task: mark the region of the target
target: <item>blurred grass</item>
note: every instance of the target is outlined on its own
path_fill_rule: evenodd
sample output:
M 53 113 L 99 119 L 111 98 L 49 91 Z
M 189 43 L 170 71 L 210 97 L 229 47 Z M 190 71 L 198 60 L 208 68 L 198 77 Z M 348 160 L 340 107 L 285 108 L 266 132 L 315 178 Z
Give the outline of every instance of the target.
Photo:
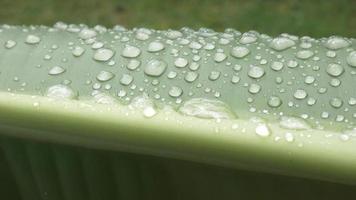
M 249 0 L 127 0 L 0 0 L 0 23 L 13 24 L 42 24 L 51 25 L 58 21 L 63 21 L 69 23 L 83 23 L 91 25 L 102 24 L 106 26 L 121 24 L 127 27 L 144 27 L 163 29 L 187 26 L 194 28 L 207 27 L 217 30 L 222 30 L 226 28 L 234 28 L 242 31 L 255 30 L 273 35 L 283 32 L 287 32 L 298 35 L 307 35 L 316 37 L 327 36 L 334 34 L 352 37 L 356 37 L 356 0 Z

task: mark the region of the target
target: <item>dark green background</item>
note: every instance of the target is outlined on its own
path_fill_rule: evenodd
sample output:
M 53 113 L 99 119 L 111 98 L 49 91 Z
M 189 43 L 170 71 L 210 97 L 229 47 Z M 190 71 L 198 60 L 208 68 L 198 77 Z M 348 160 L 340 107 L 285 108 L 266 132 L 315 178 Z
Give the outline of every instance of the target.
M 327 36 L 335 34 L 351 37 L 356 37 L 356 0 L 261 0 L 143 0 L 23 0 L 0 0 L 0 23 L 13 24 L 43 24 L 50 25 L 60 20 L 69 23 L 83 23 L 91 25 L 101 24 L 107 26 L 119 24 L 129 27 L 142 26 L 161 29 L 176 28 L 187 26 L 194 28 L 205 27 L 221 30 L 228 28 L 233 28 L 243 31 L 254 29 L 260 32 L 276 35 L 282 32 L 286 32 L 298 35 L 305 35 L 317 37 Z

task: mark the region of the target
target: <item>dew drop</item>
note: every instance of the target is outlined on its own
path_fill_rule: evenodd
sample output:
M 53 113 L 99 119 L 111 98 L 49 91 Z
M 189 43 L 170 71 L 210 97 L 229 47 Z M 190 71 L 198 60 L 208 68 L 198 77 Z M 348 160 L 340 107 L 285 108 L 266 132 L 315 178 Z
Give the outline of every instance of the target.
M 111 72 L 105 71 L 100 71 L 96 78 L 100 81 L 103 82 L 107 81 L 113 78 L 114 78 L 115 75 Z
M 290 143 L 294 141 L 294 137 L 293 133 L 288 132 L 286 133 L 285 133 L 284 137 L 286 141 Z
M 84 52 L 85 50 L 85 49 L 79 46 L 78 46 L 74 47 L 74 49 L 72 50 L 72 54 L 77 57 L 81 56 Z
M 330 63 L 332 64 L 329 64 L 326 70 L 327 73 L 331 76 L 337 77 L 341 75 L 344 71 L 344 69 L 341 65 L 334 63 Z
M 257 41 L 257 37 L 255 35 L 247 33 L 244 33 L 240 39 L 239 42 L 242 44 L 248 44 L 253 43 Z
M 214 81 L 217 80 L 220 76 L 221 72 L 217 71 L 211 71 L 211 72 L 208 78 L 210 78 L 208 79 Z
M 305 90 L 301 89 L 297 89 L 294 94 L 294 97 L 297 99 L 305 99 L 307 96 L 307 92 Z
M 95 37 L 97 35 L 96 31 L 92 29 L 85 28 L 83 29 L 79 32 L 79 36 L 80 38 L 85 40 Z
M 183 91 L 180 87 L 176 86 L 172 86 L 169 91 L 169 95 L 172 97 L 178 97 L 182 95 Z
M 48 73 L 50 75 L 58 75 L 64 73 L 66 70 L 63 68 L 59 66 L 55 66 L 51 68 Z
M 179 112 L 180 112 L 185 115 L 201 118 L 208 119 L 229 119 L 234 118 L 234 116 L 231 112 L 229 108 L 225 103 L 221 101 L 208 99 L 204 98 L 194 98 L 187 101 L 179 108 Z
M 253 83 L 252 84 L 251 83 L 248 91 L 253 94 L 259 93 L 261 89 L 261 86 L 257 84 Z
M 292 40 L 288 38 L 284 37 L 278 37 L 276 38 L 275 38 L 271 41 L 270 46 L 272 48 L 275 50 L 280 51 L 287 49 L 295 45 L 295 42 Z
M 154 59 L 148 62 L 145 68 L 144 73 L 149 76 L 158 77 L 162 75 L 165 71 L 167 67 L 167 63 L 162 60 Z
M 271 65 L 271 69 L 273 69 L 275 71 L 281 71 L 279 70 L 283 69 L 284 65 L 282 62 L 274 61 Z
M 276 108 L 280 106 L 281 106 L 282 102 L 282 101 L 279 97 L 275 96 L 270 96 L 269 100 L 268 101 L 268 105 L 271 107 Z
M 326 41 L 325 46 L 330 49 L 335 50 L 346 47 L 350 45 L 348 41 L 347 41 L 343 38 L 336 36 L 332 36 Z
M 178 57 L 180 58 L 178 58 L 174 61 L 174 65 L 179 68 L 183 68 L 183 67 L 187 66 L 188 62 L 188 60 L 184 58 Z
M 122 54 L 120 54 L 124 57 L 129 58 L 134 58 L 139 56 L 141 52 L 141 50 L 137 47 L 129 45 L 128 45 L 122 50 Z
M 41 40 L 41 38 L 35 35 L 28 35 L 26 38 L 25 42 L 28 44 L 36 44 L 40 42 Z
M 347 57 L 347 62 L 350 66 L 355 67 L 356 67 L 356 51 L 354 51 L 350 52 L 350 53 Z
M 127 69 L 132 70 L 132 71 L 135 70 L 140 66 L 141 62 L 140 61 L 135 59 L 131 59 L 128 63 L 127 65 Z
M 191 72 L 191 71 L 187 73 L 185 77 L 185 80 L 190 83 L 195 81 L 198 77 L 198 73 L 194 72 Z
M 259 136 L 262 137 L 266 137 L 270 136 L 271 133 L 269 127 L 268 128 L 267 124 L 263 123 L 261 123 L 257 125 L 255 129 L 255 133 Z
M 330 101 L 330 105 L 335 108 L 339 108 L 343 105 L 343 101 L 339 98 L 332 98 Z
M 300 50 L 302 51 L 298 51 L 296 55 L 297 58 L 302 59 L 304 60 L 309 58 L 313 56 L 315 54 L 311 51 L 309 50 Z
M 261 78 L 265 73 L 264 69 L 260 67 L 254 66 L 250 67 L 250 68 L 248 72 L 248 76 L 252 78 L 257 79 Z
M 241 46 L 237 46 L 233 48 L 232 48 L 231 52 L 230 52 L 233 57 L 238 58 L 242 58 L 246 56 L 250 53 L 250 50 L 248 48 Z
M 133 76 L 132 76 L 128 74 L 123 74 L 121 80 L 120 78 L 120 82 L 121 84 L 126 86 L 131 84 L 133 80 Z
M 93 58 L 98 61 L 107 61 L 111 58 L 113 57 L 114 53 L 115 52 L 109 49 L 103 48 L 101 49 L 99 49 L 95 51 Z
M 46 94 L 46 96 L 53 98 L 60 99 L 73 99 L 77 98 L 77 93 L 75 92 L 68 86 L 60 84 L 56 85 L 54 85 L 48 88 Z
M 218 63 L 223 61 L 227 58 L 226 54 L 225 54 L 221 52 L 217 52 L 214 56 L 214 58 L 215 62 L 219 62 Z
M 295 130 L 305 130 L 310 129 L 310 127 L 304 120 L 299 118 L 293 117 L 282 116 L 279 125 L 283 128 Z
M 161 51 L 165 48 L 163 44 L 162 43 L 157 41 L 155 41 L 151 42 L 148 46 L 147 51 L 152 52 L 157 52 Z
M 4 45 L 6 47 L 4 48 L 10 49 L 14 47 L 14 45 L 15 47 L 17 43 L 16 42 L 12 40 L 7 40 L 9 41 L 6 41 Z

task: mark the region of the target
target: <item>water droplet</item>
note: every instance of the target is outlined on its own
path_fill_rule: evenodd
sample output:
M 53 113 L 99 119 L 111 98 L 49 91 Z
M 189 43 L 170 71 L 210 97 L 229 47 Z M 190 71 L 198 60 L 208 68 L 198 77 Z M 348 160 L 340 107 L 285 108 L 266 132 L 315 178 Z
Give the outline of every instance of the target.
M 231 52 L 230 52 L 232 56 L 234 56 L 236 58 L 242 58 L 246 56 L 250 53 L 250 50 L 248 48 L 241 46 L 237 46 L 233 48 L 232 48 Z
M 68 86 L 60 84 L 59 84 L 57 85 L 56 85 L 49 87 L 46 93 L 46 96 L 53 98 L 60 99 L 73 99 L 77 98 L 77 93 L 75 92 Z
M 131 102 L 129 106 L 133 108 L 136 108 L 142 111 L 142 113 L 144 116 L 145 117 L 150 118 L 156 115 L 157 113 L 155 106 L 153 102 L 148 96 L 146 93 L 143 93 L 143 95 L 135 97 Z
M 195 72 L 191 72 L 191 71 L 187 73 L 185 77 L 185 80 L 190 83 L 195 81 L 197 79 L 198 75 L 199 74 Z
M 271 69 L 275 70 L 276 71 L 281 71 L 279 70 L 283 69 L 284 65 L 282 62 L 274 61 L 271 65 Z
M 347 57 L 347 62 L 350 66 L 355 67 L 356 67 L 356 51 L 354 51 L 350 52 L 350 53 Z
M 180 87 L 174 86 L 172 86 L 169 91 L 169 95 L 172 97 L 178 97 L 182 95 L 183 91 Z
M 210 76 L 209 74 L 209 79 L 213 81 L 217 80 L 220 76 L 221 72 L 217 71 L 211 71 Z
M 161 76 L 165 71 L 167 66 L 167 63 L 162 60 L 154 59 L 152 60 L 150 60 L 147 64 L 144 71 L 146 75 L 150 76 L 157 77 Z
M 234 118 L 234 115 L 232 114 L 230 110 L 231 110 L 225 103 L 221 101 L 202 98 L 194 98 L 187 101 L 179 108 L 179 112 L 180 112 L 185 115 L 201 118 L 208 119 L 229 119 Z
M 58 75 L 64 73 L 66 70 L 63 68 L 59 66 L 55 66 L 51 68 L 48 73 L 50 75 Z
M 134 58 L 139 56 L 141 52 L 141 50 L 137 47 L 129 45 L 128 45 L 122 50 L 122 54 L 120 54 L 124 57 L 129 58 Z
M 294 141 L 294 137 L 293 133 L 287 132 L 287 134 L 286 132 L 284 136 L 286 141 L 291 143 L 292 142 Z
M 310 129 L 310 127 L 303 119 L 294 117 L 290 117 L 282 116 L 279 125 L 283 128 L 295 130 L 305 130 Z
M 279 97 L 275 96 L 270 96 L 269 100 L 268 101 L 268 105 L 271 107 L 275 108 L 279 107 L 282 103 L 282 101 Z
M 281 51 L 289 48 L 295 45 L 295 42 L 292 40 L 288 38 L 284 37 L 278 37 L 276 38 L 275 38 L 271 41 L 270 46 L 272 48 L 278 51 Z
M 6 41 L 4 45 L 6 47 L 4 48 L 10 49 L 14 47 L 14 45 L 15 47 L 17 43 L 16 42 L 12 40 L 7 40 L 9 41 Z
M 330 101 L 330 105 L 335 108 L 339 108 L 343 105 L 343 101 L 339 98 L 332 98 Z
M 116 99 L 109 95 L 105 93 L 101 92 L 97 92 L 97 93 L 93 95 L 94 102 L 99 104 L 114 105 L 116 103 Z
M 261 88 L 261 86 L 257 84 L 253 83 L 252 84 L 251 83 L 248 91 L 253 94 L 257 94 L 256 93 L 260 92 Z
M 350 97 L 348 101 L 349 105 L 353 106 L 356 105 L 356 98 L 352 97 Z
M 183 68 L 183 67 L 187 66 L 188 62 L 188 60 L 184 58 L 178 57 L 180 58 L 178 58 L 174 61 L 174 65 L 179 68 Z
M 155 41 L 151 42 L 148 46 L 148 47 L 147 51 L 152 52 L 158 52 L 164 49 L 165 48 L 163 44 L 162 43 L 157 41 Z
M 297 58 L 305 60 L 303 59 L 307 59 L 313 56 L 314 54 L 312 51 L 308 50 L 300 50 L 302 51 L 298 51 L 296 55 Z
M 248 33 L 244 33 L 240 39 L 239 42 L 242 44 L 248 44 L 253 43 L 257 41 L 257 37 L 255 35 Z
M 79 37 L 84 40 L 85 40 L 95 37 L 97 35 L 96 31 L 92 29 L 85 28 L 83 29 L 79 32 Z
M 265 73 L 264 69 L 260 67 L 254 66 L 250 67 L 250 68 L 248 72 L 248 76 L 252 78 L 257 79 L 261 78 Z
M 121 84 L 126 86 L 131 84 L 133 80 L 133 76 L 132 76 L 128 74 L 123 74 L 121 80 L 120 78 L 120 82 Z
M 329 64 L 326 70 L 326 71 L 330 76 L 334 76 L 335 77 L 339 76 L 344 72 L 344 68 L 340 65 L 335 63 L 330 63 L 332 64 Z
M 221 52 L 217 52 L 214 56 L 214 60 L 219 63 L 220 62 L 224 61 L 227 57 L 226 54 L 225 54 Z
M 98 61 L 106 61 L 113 57 L 114 53 L 115 52 L 109 49 L 103 48 L 101 49 L 99 49 L 95 51 L 94 56 L 93 58 Z
M 35 35 L 28 35 L 26 38 L 25 42 L 28 44 L 36 44 L 40 42 L 41 41 L 40 37 L 39 37 Z
M 325 46 L 330 49 L 335 50 L 349 46 L 349 42 L 342 38 L 337 36 L 332 36 L 326 41 Z
M 135 59 L 131 59 L 128 63 L 127 65 L 127 69 L 132 70 L 132 71 L 135 70 L 140 66 L 141 62 L 140 61 Z
M 85 50 L 85 49 L 79 46 L 78 46 L 74 47 L 74 49 L 72 50 L 72 54 L 77 57 L 81 56 L 84 52 Z
M 297 99 L 305 99 L 307 96 L 307 92 L 305 90 L 301 89 L 297 89 L 294 94 L 294 97 Z
M 105 71 L 100 71 L 96 78 L 100 81 L 103 82 L 107 81 L 113 78 L 114 78 L 115 75 L 111 72 Z
M 259 136 L 262 137 L 266 137 L 270 136 L 271 133 L 269 127 L 268 128 L 267 124 L 263 123 L 259 123 L 256 127 L 255 129 L 255 133 Z
M 304 81 L 306 84 L 310 84 L 314 83 L 315 79 L 313 76 L 306 76 Z

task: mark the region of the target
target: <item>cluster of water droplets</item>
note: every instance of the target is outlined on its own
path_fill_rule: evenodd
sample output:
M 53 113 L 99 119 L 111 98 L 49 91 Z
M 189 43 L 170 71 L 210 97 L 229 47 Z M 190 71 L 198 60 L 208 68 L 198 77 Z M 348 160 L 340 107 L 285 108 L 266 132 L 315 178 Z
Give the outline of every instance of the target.
M 71 99 L 92 97 L 100 102 L 114 102 L 107 97 L 129 104 L 134 108 L 141 109 L 146 117 L 156 116 L 157 107 L 155 102 L 172 106 L 180 113 L 194 117 L 214 119 L 231 119 L 241 117 L 257 116 L 277 120 L 282 128 L 292 130 L 321 129 L 341 124 L 345 129 L 352 129 L 356 122 L 356 92 L 350 85 L 356 81 L 356 51 L 354 39 L 337 36 L 315 39 L 307 36 L 301 37 L 285 34 L 273 37 L 253 31 L 242 33 L 233 29 L 227 29 L 223 32 L 218 32 L 205 28 L 194 30 L 185 27 L 179 30 L 155 30 L 143 28 L 128 30 L 121 26 L 116 26 L 111 29 L 100 26 L 90 27 L 59 22 L 52 27 L 35 27 L 21 28 L 2 25 L 0 35 L 4 44 L 4 50 L 11 51 L 15 49 L 25 48 L 37 55 L 41 52 L 41 62 L 35 65 L 42 83 L 47 85 L 46 95 L 50 97 Z M 256 134 L 265 137 L 270 135 L 271 131 L 267 124 L 261 120 L 257 120 Z M 67 38 L 63 39 L 68 44 L 53 44 L 52 38 L 65 31 Z M 6 32 L 17 31 L 21 29 L 21 37 L 12 38 L 10 33 L 3 37 Z M 294 141 L 293 133 L 287 132 L 285 137 L 286 141 Z M 13 82 L 20 82 L 17 75 Z M 41 74 L 41 69 L 46 69 L 45 73 Z M 24 89 L 26 84 L 22 84 Z

